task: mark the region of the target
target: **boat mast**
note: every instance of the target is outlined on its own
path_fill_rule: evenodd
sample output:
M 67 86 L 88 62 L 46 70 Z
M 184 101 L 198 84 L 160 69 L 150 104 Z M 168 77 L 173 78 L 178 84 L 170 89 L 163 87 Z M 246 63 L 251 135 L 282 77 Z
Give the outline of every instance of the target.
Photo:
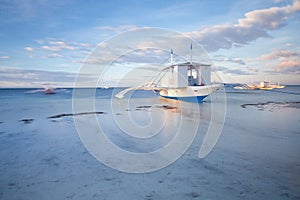
M 191 42 L 190 51 L 190 64 L 192 64 L 192 44 Z
M 172 66 L 173 64 L 173 50 L 171 48 L 171 55 L 170 60 Z

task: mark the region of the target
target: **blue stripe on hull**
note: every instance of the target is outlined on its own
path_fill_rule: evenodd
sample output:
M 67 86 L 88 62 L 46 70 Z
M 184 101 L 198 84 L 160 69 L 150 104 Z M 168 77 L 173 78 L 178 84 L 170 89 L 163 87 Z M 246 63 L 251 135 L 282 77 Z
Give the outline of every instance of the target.
M 178 97 L 162 96 L 161 94 L 161 97 L 172 99 L 180 100 L 190 102 L 201 102 L 205 97 L 206 99 L 207 95 L 205 96 L 201 96 L 185 97 Z

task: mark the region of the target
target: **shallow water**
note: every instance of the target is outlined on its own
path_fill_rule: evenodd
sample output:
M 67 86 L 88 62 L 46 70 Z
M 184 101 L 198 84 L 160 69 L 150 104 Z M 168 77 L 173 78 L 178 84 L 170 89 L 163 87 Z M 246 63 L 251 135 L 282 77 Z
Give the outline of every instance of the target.
M 221 199 L 299 199 L 300 175 L 300 134 L 299 130 L 300 114 L 299 106 L 290 106 L 289 102 L 300 102 L 300 86 L 288 86 L 284 89 L 269 91 L 242 91 L 226 87 L 226 116 L 222 134 L 212 152 L 203 159 L 197 157 L 212 115 L 212 103 L 218 108 L 224 95 L 221 90 L 214 96 L 199 104 L 173 101 L 160 98 L 150 91 L 134 92 L 130 99 L 111 100 L 112 95 L 117 92 L 112 89 L 98 89 L 95 93 L 95 111 L 105 112 L 96 116 L 97 121 L 103 129 L 109 139 L 121 148 L 134 152 L 151 152 L 168 145 L 176 135 L 181 119 L 185 120 L 185 132 L 189 133 L 193 129 L 188 125 L 199 125 L 196 136 L 191 146 L 177 161 L 162 169 L 151 173 L 139 174 L 124 173 L 110 168 L 96 160 L 87 150 L 78 136 L 73 117 L 69 116 L 55 119 L 47 119 L 51 116 L 66 113 L 74 113 L 72 106 L 72 89 L 60 90 L 56 95 L 45 95 L 41 93 L 25 94 L 29 89 L 0 89 L 0 159 L 0 199 Z M 141 132 L 131 132 L 132 125 L 122 124 L 129 117 L 141 128 L 149 126 L 148 132 L 143 132 L 138 136 L 146 138 L 132 138 L 130 134 L 137 134 Z M 81 89 L 80 99 L 83 111 L 88 112 L 92 110 L 84 110 L 84 105 L 90 97 L 87 91 L 93 89 Z M 80 120 L 90 120 L 94 115 L 83 115 Z M 176 109 L 162 109 L 162 105 L 172 106 Z M 155 127 L 150 126 L 153 122 L 164 125 Z M 33 119 L 26 124 L 22 119 Z M 257 104 L 252 106 L 241 107 L 245 104 Z M 265 105 L 260 105 L 267 102 L 276 102 Z M 286 104 L 276 104 L 277 101 Z

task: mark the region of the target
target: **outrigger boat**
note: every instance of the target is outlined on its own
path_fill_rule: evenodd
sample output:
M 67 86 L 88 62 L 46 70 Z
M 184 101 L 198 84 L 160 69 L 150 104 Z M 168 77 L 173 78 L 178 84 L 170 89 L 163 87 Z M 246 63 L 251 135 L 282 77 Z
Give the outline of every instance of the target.
M 286 87 L 284 85 L 280 85 L 278 81 L 277 84 L 271 84 L 267 81 L 263 81 L 261 82 L 259 83 L 261 84 L 246 84 L 242 86 L 238 85 L 240 86 L 235 86 L 234 89 L 245 90 L 265 90 L 282 89 Z
M 44 93 L 46 95 L 56 94 L 56 88 L 54 87 L 48 86 L 51 84 L 43 84 L 47 87 L 44 87 L 44 89 L 41 89 L 33 90 L 25 92 L 26 94 L 39 93 Z
M 191 58 L 190 62 L 181 63 L 173 64 L 173 52 L 171 49 L 171 65 L 160 70 L 149 82 L 142 85 L 136 87 L 128 88 L 122 91 L 115 95 L 118 98 L 123 98 L 126 93 L 133 90 L 152 90 L 159 94 L 161 97 L 180 100 L 187 101 L 195 101 L 200 102 L 209 95 L 220 88 L 223 85 L 219 84 L 211 84 L 211 65 L 207 64 L 192 62 L 192 47 L 191 50 Z

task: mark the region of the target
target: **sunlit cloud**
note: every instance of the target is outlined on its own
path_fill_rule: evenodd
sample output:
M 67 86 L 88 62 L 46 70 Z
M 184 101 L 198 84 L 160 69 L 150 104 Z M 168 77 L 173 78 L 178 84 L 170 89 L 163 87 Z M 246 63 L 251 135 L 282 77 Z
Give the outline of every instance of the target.
M 262 55 L 259 59 L 260 60 L 267 61 L 271 67 L 274 71 L 274 72 L 285 73 L 300 74 L 300 56 L 299 49 L 295 51 L 288 50 L 284 49 L 278 49 L 266 54 Z
M 41 48 L 45 50 L 52 51 L 70 50 L 75 51 L 73 50 L 78 50 L 78 47 L 74 46 L 75 45 L 70 45 L 65 42 L 61 41 L 49 41 L 49 45 L 43 45 Z
M 28 51 L 33 51 L 35 49 L 32 47 L 25 47 L 24 49 Z
M 90 51 L 95 45 L 90 44 L 88 43 L 84 43 L 69 41 L 57 40 L 53 39 L 49 39 L 47 40 L 38 40 L 37 43 L 41 45 L 40 48 L 44 50 L 51 51 L 86 51 L 84 50 Z
M 215 66 L 214 69 L 221 72 L 225 74 L 238 75 L 251 75 L 255 74 L 253 70 L 251 69 L 246 68 L 242 69 L 239 68 L 237 69 L 228 68 L 223 66 Z
M 287 58 L 300 56 L 300 53 L 298 52 L 294 52 L 290 50 L 276 50 L 268 54 L 264 54 L 258 59 L 263 60 L 268 60 L 283 59 Z
M 52 53 L 54 54 L 50 54 L 43 57 L 47 58 L 64 58 L 66 57 L 62 55 L 57 53 Z
M 282 7 L 274 7 L 266 9 L 256 10 L 249 12 L 245 14 L 245 18 L 241 19 L 239 19 L 239 25 L 242 27 L 258 27 L 265 30 L 274 30 L 284 25 L 285 22 L 291 14 L 300 11 L 300 2 L 298 1 L 294 1 L 293 5 L 289 5 Z
M 44 84 L 55 84 L 56 87 L 72 87 L 76 77 L 77 73 L 71 73 L 59 71 L 32 70 L 15 68 L 7 67 L 0 67 L 0 87 L 33 87 L 42 88 Z M 83 74 L 81 80 L 83 80 L 81 84 L 84 86 L 88 86 L 90 82 L 98 79 L 97 75 L 91 74 Z
M 231 58 L 225 57 L 221 55 L 218 55 L 214 57 L 213 60 L 219 62 L 226 62 L 233 63 L 241 65 L 245 65 L 246 64 L 244 60 L 242 58 L 234 57 L 236 58 Z
M 220 49 L 229 49 L 235 46 L 246 45 L 255 40 L 259 38 L 266 37 L 270 37 L 267 31 L 275 30 L 280 28 L 284 26 L 289 17 L 295 13 L 300 11 L 300 1 L 296 0 L 292 5 L 288 5 L 281 7 L 274 7 L 266 9 L 257 10 L 251 11 L 245 14 L 245 17 L 238 20 L 238 23 L 234 24 L 229 23 L 211 26 L 208 26 L 200 30 L 187 33 L 205 47 L 205 49 L 211 52 L 216 51 Z
M 281 61 L 275 66 L 275 70 L 279 71 L 277 72 L 291 73 L 296 74 L 300 74 L 300 60 L 298 57 L 298 60 L 287 60 Z
M 0 52 L 0 59 L 10 59 L 11 57 L 6 54 L 8 53 L 1 51 Z

